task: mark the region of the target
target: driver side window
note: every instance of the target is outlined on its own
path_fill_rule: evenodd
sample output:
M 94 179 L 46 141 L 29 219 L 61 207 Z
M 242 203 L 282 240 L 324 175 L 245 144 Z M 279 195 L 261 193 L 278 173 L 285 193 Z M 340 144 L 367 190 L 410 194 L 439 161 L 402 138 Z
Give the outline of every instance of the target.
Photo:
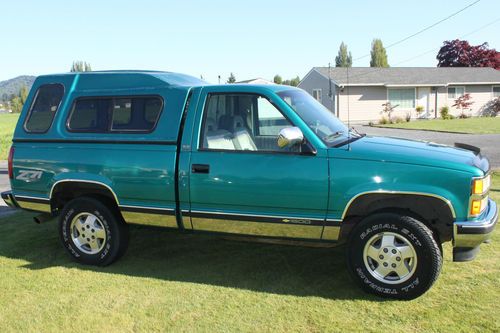
M 218 93 L 208 95 L 203 118 L 203 127 L 201 148 L 211 150 L 259 151 L 290 151 L 290 149 L 279 148 L 277 141 L 280 130 L 284 128 L 293 126 L 273 104 L 267 98 L 253 94 L 242 94 Z

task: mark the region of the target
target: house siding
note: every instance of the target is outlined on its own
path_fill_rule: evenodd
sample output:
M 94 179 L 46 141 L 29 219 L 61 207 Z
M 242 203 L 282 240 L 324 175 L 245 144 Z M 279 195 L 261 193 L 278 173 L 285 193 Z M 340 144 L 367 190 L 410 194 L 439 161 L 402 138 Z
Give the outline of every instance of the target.
M 332 81 L 332 99 L 328 95 L 330 90 L 328 79 L 313 69 L 299 84 L 298 87 L 304 90 L 313 96 L 313 89 L 322 89 L 322 96 L 321 103 L 327 108 L 333 112 L 336 112 L 335 98 L 336 90 L 336 86 Z
M 313 68 L 300 83 L 298 87 L 303 89 L 313 96 L 313 89 L 322 89 L 322 104 L 336 114 L 341 120 L 362 123 L 360 122 L 378 121 L 384 116 L 382 104 L 387 102 L 388 87 L 380 85 L 363 85 L 346 87 L 332 86 L 333 98 L 328 97 L 329 86 L 327 77 Z M 444 106 L 448 106 L 451 114 L 458 117 L 462 111 L 451 106 L 455 103 L 454 99 L 448 99 L 448 87 L 442 85 L 438 86 L 424 85 L 417 87 L 405 84 L 404 88 L 411 88 L 415 89 L 415 106 L 424 104 L 427 109 L 425 113 L 421 115 L 416 114 L 415 108 L 405 108 L 397 107 L 393 112 L 391 116 L 405 118 L 409 115 L 413 118 L 422 117 L 431 118 L 440 117 L 440 109 Z M 456 86 L 465 87 L 465 93 L 470 93 L 472 103 L 471 110 L 464 113 L 469 116 L 478 116 L 482 115 L 493 98 L 492 87 L 500 84 L 481 84 L 467 85 L 458 83 L 449 86 L 451 87 Z M 426 91 L 429 90 L 430 94 L 428 100 L 428 104 L 419 99 L 419 91 Z

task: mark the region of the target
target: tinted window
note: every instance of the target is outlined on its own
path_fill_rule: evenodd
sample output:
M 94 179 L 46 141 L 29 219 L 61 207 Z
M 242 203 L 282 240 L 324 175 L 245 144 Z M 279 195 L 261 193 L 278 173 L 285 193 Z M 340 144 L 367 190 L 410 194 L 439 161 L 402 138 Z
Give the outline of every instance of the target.
M 157 97 L 137 97 L 109 98 L 90 98 L 78 99 L 74 104 L 73 111 L 68 122 L 68 126 L 71 131 L 90 132 L 148 132 L 154 129 L 162 109 L 163 104 L 161 99 Z
M 34 133 L 45 133 L 50 127 L 61 102 L 64 92 L 64 87 L 59 84 L 48 84 L 46 85 L 42 85 L 38 90 L 25 124 L 26 131 Z

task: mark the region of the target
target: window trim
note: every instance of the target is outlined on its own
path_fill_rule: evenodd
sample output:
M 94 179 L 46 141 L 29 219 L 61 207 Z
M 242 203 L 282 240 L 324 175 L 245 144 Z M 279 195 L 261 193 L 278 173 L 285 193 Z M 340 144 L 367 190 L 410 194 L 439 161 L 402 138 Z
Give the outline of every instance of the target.
M 210 96 L 217 95 L 248 95 L 259 96 L 268 100 L 283 116 L 292 126 L 297 127 L 281 109 L 267 96 L 260 93 L 250 92 L 243 92 L 232 91 L 228 92 L 207 92 L 204 101 L 203 111 L 201 117 L 198 142 L 197 147 L 197 152 L 211 152 L 218 153 L 222 152 L 227 153 L 262 154 L 296 155 L 313 156 L 318 152 L 305 136 L 303 145 L 307 145 L 311 150 L 310 152 L 292 152 L 286 151 L 254 150 L 256 151 L 248 150 L 212 149 L 203 147 L 203 140 L 205 133 L 205 125 L 207 117 L 206 116 L 208 109 L 208 100 Z
M 466 93 L 466 91 L 465 86 L 460 86 L 454 85 L 452 86 L 448 86 L 447 89 L 446 93 L 447 95 L 447 100 L 455 100 L 460 97 L 465 95 Z M 463 95 L 457 96 L 456 93 L 456 89 L 455 92 L 454 97 L 452 98 L 449 97 L 449 89 L 452 88 L 463 88 Z
M 322 89 L 320 88 L 315 88 L 317 89 L 312 89 L 312 94 L 313 98 L 315 98 L 318 102 L 322 103 Z M 314 97 L 314 92 L 316 92 L 314 91 L 319 92 L 319 99 L 318 99 Z
M 412 110 L 416 107 L 417 103 L 417 87 L 392 87 L 390 88 L 386 88 L 386 102 L 390 102 L 389 95 L 389 91 L 392 90 L 408 90 L 412 89 L 414 90 L 413 107 L 403 107 L 397 106 L 400 107 L 400 110 Z
M 111 134 L 147 134 L 151 133 L 155 131 L 160 120 L 164 110 L 165 102 L 162 96 L 157 94 L 150 94 L 146 95 L 111 95 L 89 96 L 85 96 L 75 97 L 72 102 L 71 110 L 66 120 L 66 130 L 71 133 L 88 133 Z M 112 130 L 112 117 L 111 119 L 108 130 L 104 132 L 93 130 L 85 130 L 71 129 L 70 124 L 77 102 L 81 100 L 96 99 L 111 99 L 112 103 L 116 98 L 117 99 L 149 98 L 155 98 L 159 99 L 161 103 L 160 107 L 160 111 L 155 122 L 154 126 L 149 130 L 122 130 L 124 129 L 116 130 Z
M 44 134 L 48 132 L 52 127 L 55 119 L 60 108 L 62 104 L 62 102 L 65 97 L 65 85 L 59 82 L 54 82 L 52 83 L 46 83 L 42 84 L 38 87 L 34 97 L 33 98 L 27 115 L 24 122 L 23 127 L 24 131 L 29 134 Z M 31 117 L 34 105 L 38 97 L 40 90 L 43 86 L 47 86 L 49 85 L 58 85 L 62 87 L 63 91 L 63 93 L 53 117 L 52 118 L 50 126 L 44 131 L 33 131 L 29 130 L 26 126 Z
M 499 96 L 494 97 L 496 96 L 495 95 L 494 88 L 498 88 L 500 89 L 500 85 L 492 85 L 492 99 L 499 98 L 500 96 L 500 95 Z M 499 90 L 499 95 L 500 93 L 500 92 Z

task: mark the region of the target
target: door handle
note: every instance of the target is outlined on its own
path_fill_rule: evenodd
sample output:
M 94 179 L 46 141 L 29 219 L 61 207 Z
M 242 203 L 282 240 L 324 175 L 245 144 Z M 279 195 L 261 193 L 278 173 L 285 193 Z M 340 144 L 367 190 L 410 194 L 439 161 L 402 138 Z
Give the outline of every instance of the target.
M 208 174 L 209 172 L 209 165 L 207 164 L 192 164 L 192 169 L 191 167 L 192 173 L 201 173 Z

